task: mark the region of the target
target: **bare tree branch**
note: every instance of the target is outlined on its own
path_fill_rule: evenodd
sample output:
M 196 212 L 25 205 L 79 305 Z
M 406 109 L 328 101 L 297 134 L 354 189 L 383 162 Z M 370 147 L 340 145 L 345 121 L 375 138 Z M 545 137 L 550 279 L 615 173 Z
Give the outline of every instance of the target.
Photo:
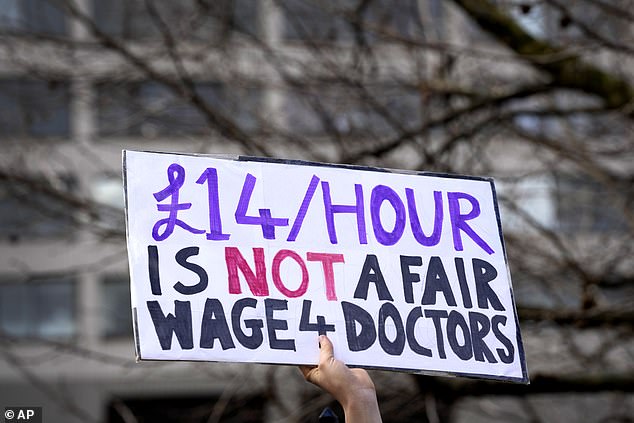
M 596 95 L 602 98 L 607 108 L 620 108 L 631 106 L 634 96 L 634 89 L 624 80 L 586 63 L 577 55 L 564 54 L 560 59 L 545 61 L 540 61 L 542 57 L 560 54 L 562 50 L 547 43 L 539 40 L 530 35 L 508 16 L 503 13 L 488 0 L 454 0 L 454 2 L 473 18 L 484 30 L 527 60 L 535 67 L 549 74 L 552 79 L 552 85 L 574 89 Z

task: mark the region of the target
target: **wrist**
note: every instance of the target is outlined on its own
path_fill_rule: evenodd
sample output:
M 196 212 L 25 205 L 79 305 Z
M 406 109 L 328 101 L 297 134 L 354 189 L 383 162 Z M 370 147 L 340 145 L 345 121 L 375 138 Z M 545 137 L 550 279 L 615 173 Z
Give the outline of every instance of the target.
M 348 421 L 352 417 L 356 417 L 351 420 L 367 422 L 381 421 L 372 419 L 375 416 L 380 416 L 378 404 L 375 390 L 370 388 L 363 388 L 361 389 L 353 390 L 348 397 L 344 398 L 340 401 Z

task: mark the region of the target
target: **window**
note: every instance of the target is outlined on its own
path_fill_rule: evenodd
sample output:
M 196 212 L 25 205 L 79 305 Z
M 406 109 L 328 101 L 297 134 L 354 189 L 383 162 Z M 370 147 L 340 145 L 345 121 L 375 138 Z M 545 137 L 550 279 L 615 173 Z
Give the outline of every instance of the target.
M 129 277 L 122 275 L 111 275 L 104 278 L 102 286 L 103 291 L 102 300 L 102 334 L 106 337 L 113 337 L 132 336 L 132 319 Z
M 21 178 L 14 180 L 0 181 L 0 240 L 7 240 L 11 242 L 18 242 L 23 239 L 66 238 L 74 235 L 74 222 L 73 215 L 63 198 L 74 193 L 76 186 L 76 180 L 70 176 L 64 175 L 59 177 L 46 179 L 38 177 L 29 179 Z
M 4 32 L 25 34 L 28 33 L 40 35 L 63 35 L 66 31 L 64 15 L 62 9 L 56 4 L 54 0 L 0 0 L 0 31 Z
M 626 230 L 627 226 L 624 214 L 614 203 L 614 194 L 607 192 L 600 183 L 584 176 L 558 173 L 554 175 L 539 175 L 526 177 L 516 181 L 495 181 L 500 203 L 502 222 L 506 230 L 525 230 L 525 216 L 547 229 L 557 230 L 565 233 L 580 232 L 617 232 Z M 622 198 L 631 197 L 632 193 L 624 193 L 621 189 Z
M 98 202 L 116 209 L 120 209 L 123 210 L 124 206 L 123 183 L 122 179 L 120 175 L 103 174 L 93 182 L 92 191 L 93 199 Z
M 96 206 L 98 218 L 93 223 L 95 227 L 101 227 L 108 229 L 117 230 L 123 233 L 125 225 L 123 181 L 119 174 L 115 175 L 106 173 L 98 176 L 91 184 L 91 192 L 92 198 L 97 204 Z
M 76 335 L 75 284 L 71 278 L 55 277 L 53 278 L 40 278 L 36 281 L 16 282 L 0 282 L 0 329 L 7 334 L 14 337 L 67 339 Z
M 95 20 L 100 29 L 111 36 L 140 40 L 161 38 L 161 20 L 169 28 L 170 34 L 176 40 L 186 39 L 207 42 L 218 42 L 233 32 L 241 32 L 253 35 L 257 34 L 257 8 L 258 2 L 254 0 L 185 0 L 181 1 L 161 0 L 152 0 L 150 9 L 144 0 L 118 0 L 102 1 L 94 0 L 93 5 Z
M 536 175 L 534 176 L 527 176 L 515 181 L 496 180 L 495 184 L 498 196 L 502 223 L 505 230 L 518 231 L 526 229 L 526 225 L 530 226 L 530 222 L 526 222 L 526 218 L 545 228 L 554 229 L 556 221 L 556 206 L 554 198 L 554 181 L 549 175 Z
M 210 127 L 202 112 L 193 105 L 178 97 L 163 85 L 152 81 L 136 81 L 134 82 L 106 82 L 97 85 L 98 119 L 99 134 L 103 137 L 132 135 L 152 138 L 162 135 L 205 135 L 210 133 Z M 253 131 L 259 126 L 256 116 L 260 93 L 258 89 L 245 87 L 228 87 L 218 82 L 203 82 L 196 84 L 197 92 L 214 111 L 224 117 L 232 120 L 245 131 Z
M 28 79 L 19 78 L 0 80 L 0 107 L 3 111 L 0 115 L 0 139 L 15 136 L 40 138 L 49 137 L 67 137 L 69 133 L 69 107 L 70 100 L 69 83 L 65 81 Z
M 559 174 L 556 179 L 557 195 L 557 216 L 560 230 L 564 232 L 621 232 L 627 230 L 627 223 L 623 211 L 619 209 L 615 203 L 615 194 L 607 190 L 598 182 L 582 175 Z M 618 195 L 624 198 L 631 198 L 633 193 L 631 185 L 628 192 L 620 191 Z
M 336 1 L 330 0 L 315 1 L 309 0 L 282 0 L 281 5 L 285 17 L 284 38 L 291 41 L 334 42 L 341 42 L 352 41 L 361 35 L 363 42 L 372 42 L 380 40 L 388 40 L 396 38 L 418 38 L 422 36 L 422 27 L 417 2 L 413 0 L 401 1 L 396 8 L 393 2 L 386 0 L 372 0 L 363 3 L 363 7 L 358 8 L 359 2 L 355 0 Z M 360 33 L 359 28 L 363 29 Z
M 320 135 L 335 132 L 344 135 L 362 135 L 371 136 L 390 134 L 400 127 L 393 124 L 395 122 L 405 129 L 412 129 L 420 125 L 420 99 L 417 93 L 404 87 L 385 85 L 374 87 L 366 95 L 353 87 L 347 87 L 336 84 L 325 84 L 321 86 L 307 87 L 302 91 L 298 90 L 291 93 L 287 96 L 284 111 L 289 129 L 311 135 Z

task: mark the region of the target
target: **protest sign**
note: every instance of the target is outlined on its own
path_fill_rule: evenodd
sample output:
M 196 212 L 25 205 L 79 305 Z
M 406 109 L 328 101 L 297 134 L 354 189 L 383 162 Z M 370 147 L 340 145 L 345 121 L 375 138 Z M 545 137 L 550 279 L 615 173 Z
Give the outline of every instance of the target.
M 316 364 L 318 360 L 317 334 L 327 334 L 335 345 L 335 355 L 349 365 L 425 373 L 440 373 L 526 382 L 528 378 L 507 265 L 493 181 L 485 178 L 392 171 L 381 169 L 246 157 L 224 158 L 176 154 L 123 151 L 132 304 L 137 358 L 141 360 L 194 360 L 296 364 Z

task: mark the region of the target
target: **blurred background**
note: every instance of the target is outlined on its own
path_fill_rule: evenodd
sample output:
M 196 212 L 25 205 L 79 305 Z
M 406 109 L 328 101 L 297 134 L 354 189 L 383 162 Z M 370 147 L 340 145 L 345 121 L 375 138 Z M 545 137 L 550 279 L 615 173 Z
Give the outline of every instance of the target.
M 374 372 L 384 422 L 634 422 L 634 3 L 630 0 L 178 0 L 0 0 L 0 406 L 42 406 L 45 422 L 313 422 L 331 399 L 304 381 L 295 367 L 236 364 L 134 362 L 121 175 L 121 149 L 243 154 L 495 177 L 531 385 Z

